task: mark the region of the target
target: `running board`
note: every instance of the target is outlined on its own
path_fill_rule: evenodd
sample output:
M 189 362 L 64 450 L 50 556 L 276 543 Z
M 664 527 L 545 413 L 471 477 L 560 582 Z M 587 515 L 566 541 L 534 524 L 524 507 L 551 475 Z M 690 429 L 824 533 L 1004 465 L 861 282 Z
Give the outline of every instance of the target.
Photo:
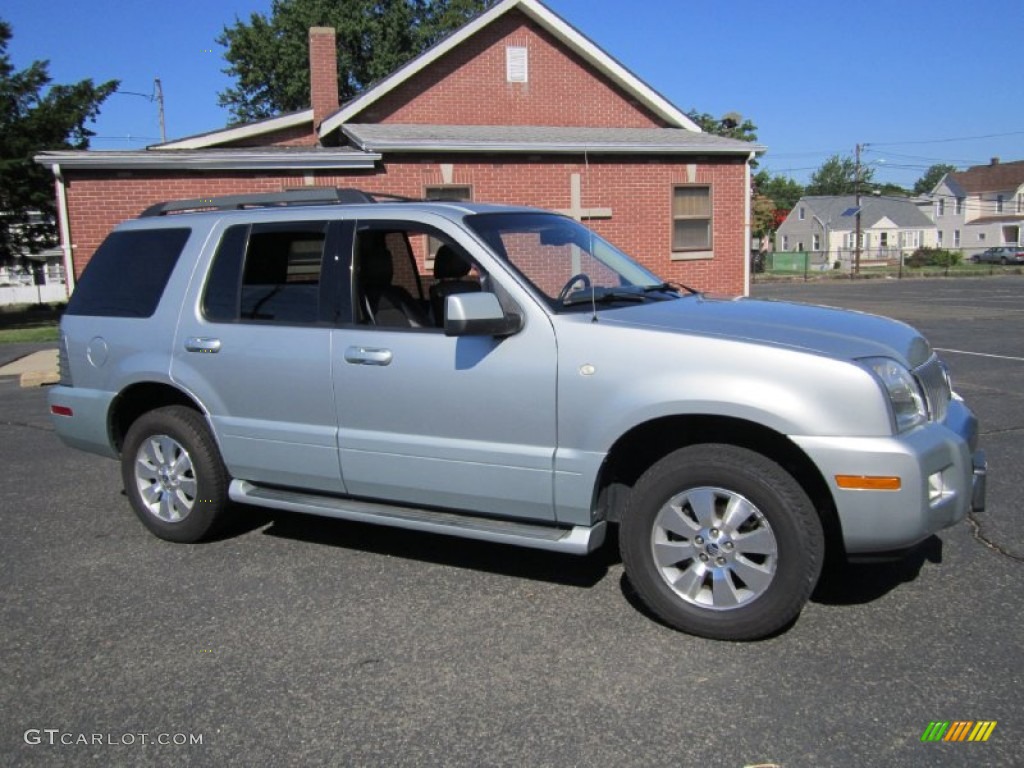
M 606 523 L 601 521 L 590 527 L 576 526 L 570 528 L 541 525 L 371 502 L 264 487 L 236 479 L 230 483 L 229 496 L 233 501 L 257 506 L 460 537 L 578 555 L 585 555 L 600 547 L 605 538 Z

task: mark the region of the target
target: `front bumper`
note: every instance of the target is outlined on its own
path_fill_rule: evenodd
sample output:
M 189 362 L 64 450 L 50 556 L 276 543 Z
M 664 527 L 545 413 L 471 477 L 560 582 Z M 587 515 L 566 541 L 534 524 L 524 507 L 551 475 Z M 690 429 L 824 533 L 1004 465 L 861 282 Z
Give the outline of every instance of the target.
M 792 437 L 818 467 L 829 486 L 836 506 L 847 553 L 853 555 L 886 552 L 908 548 L 940 530 L 963 520 L 971 509 L 981 510 L 985 504 L 987 468 L 984 453 L 977 448 L 978 421 L 960 398 L 953 398 L 944 422 L 925 425 L 902 435 L 880 438 Z M 836 475 L 900 477 L 899 490 L 849 490 L 838 487 Z

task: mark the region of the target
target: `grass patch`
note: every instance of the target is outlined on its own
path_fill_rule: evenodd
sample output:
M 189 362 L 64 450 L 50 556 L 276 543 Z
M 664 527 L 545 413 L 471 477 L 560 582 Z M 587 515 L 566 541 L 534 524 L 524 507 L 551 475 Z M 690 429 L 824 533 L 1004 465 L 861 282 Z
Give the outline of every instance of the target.
M 57 341 L 59 337 L 59 330 L 56 324 L 35 327 L 21 328 L 0 328 L 0 344 L 13 343 L 31 343 Z
M 59 337 L 58 323 L 64 308 L 64 304 L 40 305 L 12 305 L 0 307 L 0 344 L 11 343 L 32 343 L 56 341 Z

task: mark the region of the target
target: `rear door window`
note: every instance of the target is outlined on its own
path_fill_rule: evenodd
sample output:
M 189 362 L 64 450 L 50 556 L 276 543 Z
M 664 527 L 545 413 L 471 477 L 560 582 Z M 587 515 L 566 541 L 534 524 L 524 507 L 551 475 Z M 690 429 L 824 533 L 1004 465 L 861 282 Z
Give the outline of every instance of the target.
M 305 324 L 334 319 L 334 312 L 328 312 L 331 297 L 339 292 L 324 279 L 324 253 L 335 248 L 330 237 L 330 222 L 314 221 L 271 224 L 235 225 L 226 231 L 216 252 L 203 298 L 203 311 L 206 319 L 217 322 L 267 322 L 285 324 Z

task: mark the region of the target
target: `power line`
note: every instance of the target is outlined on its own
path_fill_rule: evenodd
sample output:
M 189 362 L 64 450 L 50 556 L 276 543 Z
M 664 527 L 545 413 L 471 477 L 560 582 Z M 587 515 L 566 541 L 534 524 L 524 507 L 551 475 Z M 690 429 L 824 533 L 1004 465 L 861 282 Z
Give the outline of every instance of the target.
M 968 141 L 1024 135 L 1024 131 L 1015 131 L 1011 132 L 973 136 L 923 140 L 919 140 L 896 142 L 870 142 L 869 145 L 873 147 L 886 146 L 919 145 L 928 144 L 951 143 L 962 141 Z

